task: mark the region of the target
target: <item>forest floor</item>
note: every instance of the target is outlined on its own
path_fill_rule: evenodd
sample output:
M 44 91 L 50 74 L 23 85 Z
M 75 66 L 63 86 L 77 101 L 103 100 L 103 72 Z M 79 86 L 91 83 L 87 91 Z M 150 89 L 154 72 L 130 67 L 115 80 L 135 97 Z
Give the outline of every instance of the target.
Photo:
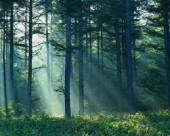
M 143 113 L 136 113 L 135 115 L 131 115 L 127 113 L 115 113 L 111 115 L 103 115 L 105 114 L 97 115 L 87 115 L 83 117 L 78 116 L 78 117 L 67 118 L 61 117 L 50 117 L 43 114 L 39 114 L 35 113 L 30 117 L 22 115 L 18 117 L 10 117 L 7 123 L 7 126 L 5 126 L 4 116 L 0 111 L 0 136 L 170 136 L 170 111 L 163 111 Z

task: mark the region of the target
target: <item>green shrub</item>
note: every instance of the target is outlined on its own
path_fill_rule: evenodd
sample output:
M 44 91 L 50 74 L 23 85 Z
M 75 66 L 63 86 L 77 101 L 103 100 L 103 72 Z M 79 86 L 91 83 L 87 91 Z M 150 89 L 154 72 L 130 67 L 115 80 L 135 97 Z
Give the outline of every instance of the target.
M 42 113 L 33 112 L 33 115 L 30 117 L 26 116 L 25 114 L 20 116 L 15 116 L 11 117 L 8 121 L 8 126 L 6 132 L 5 125 L 5 119 L 1 116 L 4 116 L 4 112 L 3 108 L 0 108 L 0 116 L 1 120 L 0 125 L 0 136 L 57 136 L 166 136 L 170 135 L 170 112 L 165 110 L 166 111 L 160 111 L 152 113 L 136 113 L 135 115 L 131 115 L 127 113 L 119 113 L 111 115 L 92 115 L 94 116 L 87 115 L 83 117 L 78 116 L 78 117 L 67 118 L 61 117 L 51 117 L 46 115 Z

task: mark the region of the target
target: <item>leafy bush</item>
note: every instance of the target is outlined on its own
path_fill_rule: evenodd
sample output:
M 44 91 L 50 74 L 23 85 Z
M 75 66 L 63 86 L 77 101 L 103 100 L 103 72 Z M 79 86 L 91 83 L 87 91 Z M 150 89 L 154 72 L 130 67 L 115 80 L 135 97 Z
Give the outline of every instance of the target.
M 57 136 L 166 136 L 170 135 L 170 112 L 166 110 L 164 111 L 160 111 L 152 113 L 136 113 L 135 115 L 131 115 L 127 113 L 116 113 L 112 115 L 87 115 L 83 117 L 79 116 L 70 118 L 60 117 L 51 117 L 46 115 L 42 113 L 36 113 L 35 111 L 31 117 L 25 115 L 14 117 L 9 118 L 6 129 L 5 127 L 5 121 L 3 117 L 4 115 L 4 110 L 0 109 L 0 136 Z

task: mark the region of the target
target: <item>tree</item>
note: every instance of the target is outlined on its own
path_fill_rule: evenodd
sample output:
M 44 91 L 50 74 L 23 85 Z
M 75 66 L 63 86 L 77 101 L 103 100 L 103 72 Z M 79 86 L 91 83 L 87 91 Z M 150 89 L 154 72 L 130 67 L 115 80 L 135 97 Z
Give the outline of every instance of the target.
M 79 10 L 79 114 L 82 115 L 84 114 L 84 90 L 83 79 L 84 81 L 83 72 L 83 25 L 82 10 L 82 5 L 81 0 L 80 0 L 80 4 L 81 6 Z
M 13 0 L 11 0 L 10 5 L 10 89 L 12 93 L 13 91 L 14 95 L 14 104 L 16 101 L 16 92 L 14 92 L 14 84 L 13 86 L 14 82 L 13 84 L 14 80 L 14 72 L 13 67 L 14 63 L 13 65 L 14 59 L 14 46 L 13 42 L 14 44 L 13 38 L 14 40 L 14 30 L 13 29 L 14 25 L 13 12 L 14 9 L 13 4 L 14 6 L 13 2 L 14 4 Z
M 170 61 L 169 63 L 170 56 L 170 52 L 169 37 L 169 29 L 168 14 L 168 0 L 163 0 L 163 9 L 164 25 L 164 41 L 165 49 L 166 67 L 167 80 L 167 84 L 168 100 L 168 106 L 170 110 Z
M 115 26 L 116 40 L 116 45 L 117 59 L 117 81 L 118 87 L 119 99 L 118 97 L 119 101 L 119 107 L 121 111 L 122 103 L 122 71 L 121 60 L 121 56 L 120 41 L 120 37 L 119 39 L 120 35 L 119 30 L 120 32 L 119 27 L 119 18 L 117 17 L 116 16 L 115 23 L 116 21 Z
M 4 21 L 3 26 L 4 31 L 3 34 L 3 77 L 4 89 L 4 93 L 5 107 L 6 121 L 7 123 L 8 115 L 8 101 L 7 90 L 6 75 L 6 9 L 7 11 L 5 4 L 3 7 L 3 17 Z
M 126 53 L 127 57 L 126 55 L 127 59 L 126 57 L 127 63 L 127 87 L 129 99 L 129 107 L 130 105 L 129 109 L 130 113 L 134 113 L 134 101 L 133 86 L 133 78 L 132 63 L 132 54 L 131 39 L 131 15 L 130 15 L 131 13 L 130 6 L 131 8 L 130 4 L 130 0 L 126 0 Z
M 49 1 L 47 0 L 45 0 L 45 13 L 46 27 L 46 42 L 47 56 L 47 78 L 48 88 L 50 88 L 50 78 L 51 80 L 50 75 L 50 54 L 49 39 L 49 28 L 48 30 L 49 26 L 48 15 Z
M 28 6 L 26 2 L 25 11 L 25 68 L 27 68 L 28 62 L 28 55 L 27 57 L 28 49 L 28 31 L 27 33 L 28 29 L 27 25 L 28 23 Z
M 71 64 L 71 12 L 70 7 L 71 3 L 70 5 L 71 1 L 69 0 L 67 0 L 67 5 L 66 20 L 66 57 L 65 72 L 65 114 L 67 117 L 71 117 L 70 99 L 70 80 Z
M 34 1 L 30 0 L 29 7 L 29 51 L 28 66 L 28 114 L 31 115 L 32 113 L 32 23 L 33 11 L 32 13 L 33 6 L 33 2 Z

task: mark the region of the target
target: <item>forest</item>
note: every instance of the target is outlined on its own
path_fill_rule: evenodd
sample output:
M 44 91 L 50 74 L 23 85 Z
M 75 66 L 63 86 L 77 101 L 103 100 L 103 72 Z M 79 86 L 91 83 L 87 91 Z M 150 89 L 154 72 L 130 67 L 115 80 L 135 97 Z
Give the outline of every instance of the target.
M 170 0 L 0 0 L 0 136 L 170 136 L 170 41 L 169 37 L 170 15 Z

